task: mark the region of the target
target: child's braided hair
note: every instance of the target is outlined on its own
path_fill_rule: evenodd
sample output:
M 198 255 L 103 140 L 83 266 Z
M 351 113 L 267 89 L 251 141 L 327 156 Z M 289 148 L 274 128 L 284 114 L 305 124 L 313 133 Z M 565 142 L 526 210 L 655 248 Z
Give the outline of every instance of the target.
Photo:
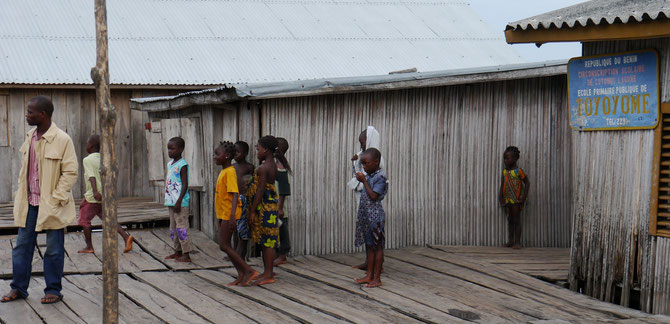
M 505 151 L 505 153 L 509 152 L 513 154 L 517 159 L 520 157 L 520 150 L 515 146 L 508 146 Z
M 220 142 L 219 146 L 223 151 L 223 152 L 228 154 L 232 157 L 234 157 L 236 152 L 236 151 L 235 147 L 233 143 L 229 141 L 222 141 L 224 142 Z

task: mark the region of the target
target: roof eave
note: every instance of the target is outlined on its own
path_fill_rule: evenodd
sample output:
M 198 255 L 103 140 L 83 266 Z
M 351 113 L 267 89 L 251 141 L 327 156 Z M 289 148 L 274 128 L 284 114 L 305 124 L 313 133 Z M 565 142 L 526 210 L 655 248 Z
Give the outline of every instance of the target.
M 505 35 L 507 43 L 511 44 L 520 43 L 534 43 L 539 45 L 552 42 L 586 42 L 612 40 L 670 37 L 670 19 L 648 21 L 580 26 L 566 27 L 558 28 L 554 27 L 546 29 L 542 28 L 534 29 L 528 28 L 524 30 L 520 28 L 506 30 Z
M 382 91 L 476 83 L 540 77 L 566 74 L 567 68 L 567 60 L 487 67 L 472 69 L 452 70 L 377 76 L 371 76 L 300 81 L 296 82 L 288 82 L 235 86 L 230 85 L 218 88 L 185 93 L 173 96 L 146 98 L 130 98 L 130 109 L 150 112 L 154 112 L 183 109 L 193 106 L 204 105 L 218 106 L 244 99 L 270 99 L 361 92 Z
M 233 88 L 228 88 L 226 89 L 220 88 L 215 91 L 204 91 L 196 96 L 179 96 L 159 97 L 139 99 L 132 99 L 130 102 L 130 108 L 134 110 L 139 110 L 149 112 L 156 112 L 173 110 L 177 110 L 193 106 L 214 105 L 220 105 L 229 102 L 235 101 L 240 99 L 235 89 Z

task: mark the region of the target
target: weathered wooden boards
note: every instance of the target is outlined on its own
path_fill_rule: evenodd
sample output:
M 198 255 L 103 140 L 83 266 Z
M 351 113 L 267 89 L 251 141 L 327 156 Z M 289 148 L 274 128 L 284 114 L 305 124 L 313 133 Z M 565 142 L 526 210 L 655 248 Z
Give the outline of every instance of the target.
M 343 184 L 352 177 L 349 158 L 360 149 L 356 137 L 367 125 L 374 125 L 379 130 L 382 140 L 380 149 L 386 160 L 385 172 L 389 177 L 389 190 L 384 202 L 387 215 L 386 233 L 388 248 L 427 244 L 472 245 L 503 245 L 507 235 L 505 211 L 496 202 L 502 168 L 502 153 L 508 145 L 515 145 L 521 149 L 519 164 L 528 174 L 533 184 L 522 218 L 524 229 L 523 242 L 525 246 L 568 247 L 570 241 L 572 197 L 572 138 L 568 115 L 566 77 L 560 76 L 449 86 L 260 100 L 262 133 L 285 137 L 291 145 L 287 155 L 295 172 L 291 180 L 292 195 L 287 201 L 292 249 L 299 254 L 325 254 L 357 251 L 354 247 L 356 205 L 353 194 Z
M 90 134 L 100 133 L 99 115 L 95 108 L 95 92 L 91 89 L 66 89 L 60 88 L 24 89 L 17 88 L 3 90 L 0 96 L 0 162 L 7 167 L 0 175 L 0 202 L 10 202 L 18 184 L 17 178 L 20 168 L 21 157 L 19 149 L 25 137 L 25 133 L 31 128 L 25 121 L 26 102 L 36 95 L 43 95 L 51 98 L 55 106 L 53 121 L 72 138 L 79 161 L 86 156 L 85 145 Z M 119 165 L 117 192 L 119 196 L 142 196 L 153 195 L 154 189 L 149 179 L 149 170 L 147 159 L 146 141 L 144 137 L 144 123 L 148 122 L 147 113 L 130 109 L 129 102 L 130 97 L 164 96 L 184 92 L 186 88 L 176 89 L 111 89 L 111 101 L 117 110 L 117 124 L 116 129 L 118 144 L 116 148 Z M 80 198 L 85 189 L 83 170 L 80 170 L 78 180 L 73 188 L 74 198 Z M 7 121 L 8 129 L 3 122 L 4 117 Z M 5 146 L 7 139 L 9 146 Z
M 166 207 L 158 203 L 154 202 L 153 198 L 143 197 L 126 197 L 119 199 L 118 208 L 118 222 L 121 224 L 139 223 L 152 221 L 167 220 L 170 218 Z M 0 229 L 15 229 L 12 211 L 13 205 L 9 203 L 0 205 Z M 97 217 L 93 219 L 92 224 L 94 227 L 98 227 L 102 224 L 100 219 Z M 77 225 L 76 221 L 71 226 Z M 77 207 L 79 203 L 77 200 Z
M 194 230 L 189 231 L 194 249 L 190 255 L 192 262 L 187 263 L 177 262 L 173 260 L 164 260 L 164 258 L 174 252 L 172 240 L 168 228 L 157 228 L 152 230 L 137 230 L 131 232 L 139 246 L 171 269 L 176 270 L 206 269 L 226 267 L 230 267 L 232 263 L 222 260 L 225 254 L 219 249 L 218 245 L 208 238 L 201 232 Z
M 399 250 L 387 250 L 381 288 L 369 289 L 354 283 L 353 279 L 363 276 L 363 272 L 350 266 L 362 262 L 362 254 L 346 254 L 297 257 L 275 269 L 277 283 L 259 287 L 226 286 L 237 274 L 232 267 L 207 268 L 191 264 L 192 270 L 164 268 L 160 271 L 141 271 L 119 275 L 119 322 L 124 323 L 324 323 L 517 323 L 670 323 L 670 317 L 655 316 L 590 298 L 506 268 L 502 265 L 488 263 L 485 258 L 457 253 L 448 253 L 434 248 L 411 248 Z M 45 282 L 41 276 L 32 279 L 29 299 L 0 305 L 0 320 L 4 323 L 100 323 L 102 316 L 102 280 L 99 274 L 65 275 L 63 283 L 64 303 L 52 305 L 39 304 Z M 165 230 L 134 231 L 153 250 L 168 243 L 159 236 L 169 236 Z M 193 237 L 199 253 L 213 259 L 218 247 L 198 238 L 203 234 L 194 231 Z M 9 280 L 0 280 L 0 293 L 9 290 Z M 460 252 L 473 252 L 472 248 L 462 248 Z M 261 266 L 255 263 L 254 268 L 261 270 Z
M 575 132 L 573 136 L 573 150 L 569 154 L 573 156 L 572 191 L 573 196 L 572 229 L 572 267 L 570 273 L 570 287 L 575 290 L 583 288 L 584 293 L 599 299 L 629 305 L 634 291 L 639 289 L 639 302 L 643 310 L 656 313 L 669 313 L 670 287 L 666 282 L 670 275 L 670 268 L 661 266 L 668 263 L 666 256 L 670 254 L 670 238 L 649 235 L 650 201 L 652 184 L 654 141 L 654 130 L 638 130 L 622 132 Z M 653 48 L 659 52 L 659 72 L 662 102 L 670 102 L 670 82 L 662 82 L 670 78 L 670 43 L 667 38 L 632 40 L 621 40 L 583 43 L 583 55 L 594 55 Z
M 552 282 L 567 282 L 570 263 L 570 249 L 564 248 L 526 248 L 517 250 L 501 247 L 459 246 L 430 246 L 443 251 L 467 257 L 472 257 L 538 278 Z
M 102 233 L 96 232 L 92 234 L 92 240 L 95 250 L 95 254 L 83 254 L 77 252 L 85 247 L 85 241 L 82 233 L 69 233 L 65 235 L 65 247 L 64 274 L 97 274 L 101 273 L 102 267 L 102 250 L 101 243 Z M 124 246 L 121 242 L 119 248 L 119 273 L 131 273 L 145 271 L 152 271 L 167 270 L 168 268 L 136 244 L 130 252 L 126 253 L 122 253 Z M 10 239 L 0 239 L 0 278 L 11 278 L 12 274 L 12 266 L 11 251 L 15 238 Z M 32 268 L 33 274 L 41 274 L 43 271 L 42 258 L 46 250 L 45 241 L 46 234 L 38 234 L 38 244 L 33 257 L 33 264 Z

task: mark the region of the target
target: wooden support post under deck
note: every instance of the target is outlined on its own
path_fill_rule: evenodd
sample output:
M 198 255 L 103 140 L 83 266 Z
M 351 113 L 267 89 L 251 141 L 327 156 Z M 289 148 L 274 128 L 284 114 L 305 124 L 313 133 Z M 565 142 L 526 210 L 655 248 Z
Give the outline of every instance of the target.
M 118 259 L 117 214 L 116 185 L 117 165 L 115 151 L 115 135 L 116 111 L 111 102 L 108 67 L 108 39 L 106 15 L 106 0 L 95 0 L 96 32 L 96 38 L 97 60 L 96 65 L 90 72 L 96 88 L 96 107 L 101 117 L 100 121 L 101 137 L 101 176 L 103 200 L 102 204 L 103 222 L 103 263 L 102 267 L 103 285 L 103 323 L 118 323 Z

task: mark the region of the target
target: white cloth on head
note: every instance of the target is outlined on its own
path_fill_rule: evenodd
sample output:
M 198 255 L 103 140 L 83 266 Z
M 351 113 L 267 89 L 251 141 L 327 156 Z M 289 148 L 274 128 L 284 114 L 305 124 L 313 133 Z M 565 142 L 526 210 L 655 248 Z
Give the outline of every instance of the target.
M 353 166 L 352 170 L 353 176 L 351 180 L 347 184 L 350 189 L 355 191 L 358 196 L 363 189 L 363 185 L 356 178 L 355 173 L 360 172 L 366 174 L 360 162 L 361 157 L 363 150 L 358 153 L 358 159 L 353 162 Z M 380 150 L 381 138 L 379 133 L 374 126 L 368 126 L 366 130 L 366 145 L 365 149 L 374 148 Z M 382 154 L 380 161 L 380 168 L 383 169 L 385 168 L 385 164 L 384 159 Z

